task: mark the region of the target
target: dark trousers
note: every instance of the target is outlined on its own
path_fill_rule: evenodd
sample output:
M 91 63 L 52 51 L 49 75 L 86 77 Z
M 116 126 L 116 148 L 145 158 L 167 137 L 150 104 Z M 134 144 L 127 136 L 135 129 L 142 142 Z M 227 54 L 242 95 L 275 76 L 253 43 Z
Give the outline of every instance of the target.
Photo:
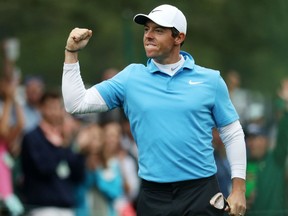
M 224 214 L 223 210 L 218 210 L 211 206 L 209 202 L 213 195 L 220 191 L 219 190 L 218 182 L 216 176 L 212 176 L 207 178 L 192 180 L 170 183 L 158 183 L 142 180 L 139 197 L 137 205 L 137 216 L 223 216 Z

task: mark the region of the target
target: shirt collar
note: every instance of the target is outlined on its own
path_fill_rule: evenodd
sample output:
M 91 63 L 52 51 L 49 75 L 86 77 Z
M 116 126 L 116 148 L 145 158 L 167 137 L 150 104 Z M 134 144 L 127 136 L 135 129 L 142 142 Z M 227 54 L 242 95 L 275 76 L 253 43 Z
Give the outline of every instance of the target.
M 182 68 L 186 68 L 190 70 L 194 70 L 193 69 L 195 65 L 195 62 L 192 56 L 188 53 L 184 51 L 181 51 L 180 54 L 181 55 L 184 57 L 185 61 L 182 67 Z M 151 58 L 149 58 L 147 62 L 147 66 L 148 70 L 150 73 L 154 73 L 159 71 L 158 67 L 154 64 Z

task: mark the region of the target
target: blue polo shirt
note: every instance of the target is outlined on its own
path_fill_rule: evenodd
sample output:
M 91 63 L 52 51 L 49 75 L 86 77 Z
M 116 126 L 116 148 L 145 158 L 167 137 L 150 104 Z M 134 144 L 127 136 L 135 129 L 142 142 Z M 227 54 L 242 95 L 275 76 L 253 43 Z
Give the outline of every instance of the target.
M 123 107 L 124 111 L 130 122 L 131 130 L 138 147 L 139 176 L 144 179 L 156 182 L 173 182 L 193 179 L 197 179 L 210 176 L 216 173 L 216 167 L 213 154 L 212 139 L 212 128 L 225 126 L 237 120 L 238 116 L 230 100 L 227 87 L 219 72 L 196 65 L 192 56 L 185 52 L 180 53 L 184 56 L 185 62 L 181 69 L 172 77 L 160 71 L 153 62 L 149 59 L 146 66 L 142 64 L 131 64 L 111 79 L 100 83 L 95 86 L 103 98 L 110 109 L 117 107 Z

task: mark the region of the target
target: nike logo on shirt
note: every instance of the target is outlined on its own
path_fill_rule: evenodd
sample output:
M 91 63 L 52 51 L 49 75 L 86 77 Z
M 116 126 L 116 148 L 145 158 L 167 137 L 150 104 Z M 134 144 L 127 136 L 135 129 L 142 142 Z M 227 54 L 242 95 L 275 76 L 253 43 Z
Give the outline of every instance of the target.
M 204 82 L 196 81 L 189 80 L 189 84 L 192 85 L 202 84 Z

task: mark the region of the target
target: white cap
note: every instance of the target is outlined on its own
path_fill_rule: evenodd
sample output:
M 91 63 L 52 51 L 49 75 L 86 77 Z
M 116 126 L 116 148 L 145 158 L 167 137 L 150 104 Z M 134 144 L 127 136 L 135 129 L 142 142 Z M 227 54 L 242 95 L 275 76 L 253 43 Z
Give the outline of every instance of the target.
M 134 17 L 134 21 L 139 24 L 144 25 L 148 21 L 146 20 L 150 20 L 159 25 L 163 27 L 168 27 L 172 28 L 173 27 L 177 29 L 180 33 L 184 33 L 186 36 L 187 26 L 187 22 L 185 17 L 183 13 L 177 8 L 174 6 L 165 4 L 157 7 L 152 10 L 148 15 L 144 14 L 138 14 Z

